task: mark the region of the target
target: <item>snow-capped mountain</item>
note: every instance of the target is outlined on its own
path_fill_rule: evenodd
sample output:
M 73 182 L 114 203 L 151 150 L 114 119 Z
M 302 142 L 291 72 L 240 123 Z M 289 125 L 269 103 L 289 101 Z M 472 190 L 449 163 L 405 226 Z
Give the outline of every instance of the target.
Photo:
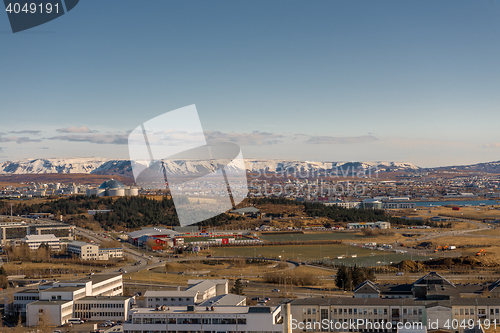
M 54 158 L 13 161 L 0 164 L 0 174 L 34 174 L 57 173 L 76 173 L 110 175 L 120 175 L 132 178 L 132 169 L 130 160 L 113 160 L 102 158 L 93 157 L 91 158 L 68 158 L 64 159 Z M 317 162 L 281 160 L 245 159 L 245 167 L 247 172 L 256 173 L 274 173 L 297 174 L 301 173 L 316 174 L 339 172 L 349 173 L 370 169 L 374 171 L 411 171 L 420 170 L 420 168 L 410 163 L 388 162 Z M 177 161 L 165 161 L 164 165 L 168 174 L 176 174 L 181 175 L 191 173 L 204 173 L 214 171 L 215 167 L 209 162 L 202 160 L 181 160 Z M 232 171 L 238 172 L 238 167 L 230 164 L 229 166 Z M 148 165 L 148 161 L 137 161 L 141 164 Z
M 104 158 L 90 157 L 92 158 L 65 158 L 35 159 L 30 159 L 15 161 L 8 161 L 0 164 L 0 174 L 33 174 L 56 173 L 90 173 L 109 160 Z

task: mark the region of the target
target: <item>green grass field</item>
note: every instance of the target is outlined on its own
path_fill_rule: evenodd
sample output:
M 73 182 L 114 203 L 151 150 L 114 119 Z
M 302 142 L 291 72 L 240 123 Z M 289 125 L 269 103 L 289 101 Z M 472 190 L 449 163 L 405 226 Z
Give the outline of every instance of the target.
M 311 261 L 323 259 L 326 262 L 338 264 L 366 266 L 374 266 L 388 264 L 391 262 L 399 262 L 403 260 L 425 260 L 430 258 L 422 256 L 411 256 L 407 254 L 398 254 L 391 252 L 372 250 L 359 247 L 335 244 L 329 245 L 293 245 L 271 246 L 242 247 L 220 248 L 211 248 L 210 253 L 215 256 L 252 257 L 279 258 L 279 256 L 288 260 L 301 261 Z M 349 258 L 337 259 L 337 257 L 343 255 Z M 357 258 L 350 258 L 354 253 Z
M 323 240 L 331 240 L 354 239 L 359 239 L 366 238 L 365 236 L 349 232 L 323 232 L 319 233 L 293 234 L 265 234 L 260 237 L 261 239 L 271 241 L 300 241 Z

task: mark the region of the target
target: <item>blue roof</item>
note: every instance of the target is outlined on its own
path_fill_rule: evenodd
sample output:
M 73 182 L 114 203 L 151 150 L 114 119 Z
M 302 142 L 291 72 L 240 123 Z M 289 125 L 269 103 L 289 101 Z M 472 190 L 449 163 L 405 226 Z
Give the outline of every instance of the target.
M 126 187 L 122 183 L 116 180 L 112 179 L 104 182 L 98 187 L 101 189 L 109 189 L 122 188 Z

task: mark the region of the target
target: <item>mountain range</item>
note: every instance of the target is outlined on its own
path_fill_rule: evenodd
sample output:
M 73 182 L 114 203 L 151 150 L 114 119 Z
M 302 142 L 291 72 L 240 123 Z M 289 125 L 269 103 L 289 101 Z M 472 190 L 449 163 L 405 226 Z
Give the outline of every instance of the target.
M 500 161 L 487 163 L 480 163 L 472 165 L 454 166 L 435 168 L 421 168 L 410 163 L 392 162 L 319 162 L 284 160 L 249 159 L 245 159 L 245 170 L 250 173 L 271 174 L 278 173 L 297 174 L 340 173 L 350 173 L 370 169 L 374 172 L 420 172 L 446 170 L 469 171 L 478 171 L 492 173 L 500 173 Z M 4 162 L 0 164 L 0 175 L 69 173 L 104 175 L 119 175 L 133 179 L 131 163 L 129 160 L 120 160 L 95 157 L 89 158 L 64 158 L 30 159 Z M 201 171 L 213 171 L 213 165 L 203 160 L 182 160 L 180 161 L 166 161 L 165 166 L 168 173 L 177 174 L 186 174 L 192 170 Z

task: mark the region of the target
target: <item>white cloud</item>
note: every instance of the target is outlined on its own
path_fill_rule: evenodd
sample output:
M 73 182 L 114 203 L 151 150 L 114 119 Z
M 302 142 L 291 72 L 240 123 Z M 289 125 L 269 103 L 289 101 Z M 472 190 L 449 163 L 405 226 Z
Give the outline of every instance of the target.
M 51 140 L 57 140 L 75 142 L 84 142 L 100 144 L 113 144 L 122 145 L 128 143 L 128 133 L 124 134 L 75 134 L 61 135 L 49 138 Z
M 15 142 L 19 144 L 30 142 L 40 142 L 43 140 L 37 139 L 32 139 L 28 137 L 9 136 L 5 137 L 6 136 L 0 136 L 0 142 Z
M 266 132 L 254 131 L 250 133 L 226 133 L 218 131 L 206 131 L 205 134 L 209 143 L 214 142 L 231 142 L 243 146 L 249 146 L 272 145 L 282 143 L 283 135 Z
M 90 130 L 87 126 L 81 125 L 83 126 L 77 127 L 76 126 L 70 127 L 57 129 L 56 131 L 64 133 L 94 133 L 98 131 L 94 131 Z
M 41 131 L 39 130 L 22 130 L 20 131 L 11 131 L 8 133 L 19 134 L 26 134 L 37 135 L 41 134 Z
M 379 140 L 377 138 L 371 135 L 364 135 L 366 136 L 350 137 L 345 137 L 323 136 L 311 136 L 308 140 L 304 141 L 309 144 L 343 144 L 366 143 L 371 142 Z

